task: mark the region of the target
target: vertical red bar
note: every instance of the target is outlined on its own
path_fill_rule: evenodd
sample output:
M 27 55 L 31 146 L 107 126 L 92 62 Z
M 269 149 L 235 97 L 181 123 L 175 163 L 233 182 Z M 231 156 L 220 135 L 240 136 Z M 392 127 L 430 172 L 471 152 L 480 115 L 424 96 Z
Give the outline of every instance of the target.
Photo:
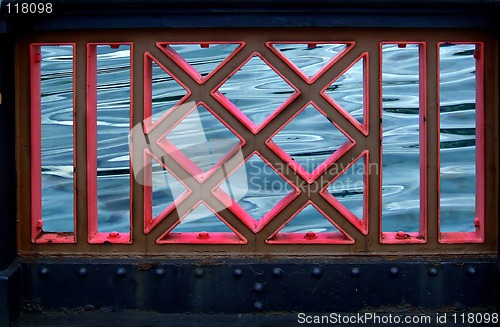
M 425 242 L 427 239 L 427 193 L 428 184 L 427 177 L 427 160 L 428 162 L 427 140 L 427 69 L 426 43 L 418 43 L 419 49 L 418 48 L 419 58 L 419 139 L 420 161 L 420 219 L 419 238 Z
M 130 228 L 128 232 L 119 233 L 114 231 L 110 232 L 99 232 L 98 187 L 97 172 L 98 168 L 97 159 L 97 134 L 98 130 L 97 125 L 97 46 L 109 46 L 113 49 L 117 49 L 122 45 L 128 45 L 130 48 L 130 60 L 129 64 L 130 78 L 130 108 L 129 119 L 130 123 L 129 128 L 132 129 L 133 119 L 133 112 L 132 108 L 133 98 L 133 71 L 132 67 L 133 55 L 133 47 L 132 43 L 122 43 L 88 43 L 87 46 L 87 155 L 88 219 L 88 242 L 92 244 L 110 243 L 123 244 L 132 244 L 131 234 L 132 224 L 132 194 L 133 184 L 131 167 L 129 162 L 130 187 L 129 214 L 129 221 Z
M 483 242 L 485 235 L 485 166 L 484 126 L 484 47 L 483 43 L 476 44 L 476 67 L 476 217 L 480 225 L 476 225 L 476 233 L 475 237 L 478 242 Z
M 30 45 L 30 138 L 31 160 L 31 241 L 34 243 L 76 243 L 76 200 L 75 195 L 76 179 L 76 175 L 73 173 L 73 197 L 72 208 L 73 226 L 70 231 L 43 231 L 43 219 L 42 215 L 43 211 L 42 199 L 43 195 L 42 182 L 42 123 L 41 119 L 42 103 L 42 95 L 41 91 L 42 83 L 41 79 L 42 73 L 42 46 L 64 46 L 71 47 L 72 71 L 71 91 L 72 93 L 72 131 L 73 137 L 71 150 L 73 154 L 72 162 L 74 171 L 75 163 L 76 145 L 75 134 L 75 89 L 76 71 L 75 67 L 76 47 L 74 43 L 35 43 Z
M 390 42 L 380 42 L 380 73 L 382 82 L 383 45 L 397 45 L 399 49 L 404 49 L 409 45 L 417 45 L 419 58 L 418 79 L 419 85 L 418 92 L 419 100 L 418 107 L 419 115 L 418 119 L 419 123 L 419 133 L 418 137 L 419 149 L 419 198 L 419 221 L 418 232 L 397 231 L 383 232 L 382 219 L 380 223 L 381 235 L 381 244 L 388 244 L 413 243 L 425 243 L 427 239 L 427 142 L 427 124 L 426 120 L 427 112 L 427 76 L 426 71 L 427 67 L 426 46 L 425 42 L 414 42 L 390 41 Z M 383 194 L 381 191 L 380 206 L 380 216 L 383 220 L 383 200 L 382 198 Z M 382 190 L 383 180 L 382 166 L 380 167 L 380 185 Z M 382 94 L 383 84 L 381 81 L 380 88 L 380 99 L 383 99 Z M 380 116 L 383 117 L 383 106 L 381 101 L 380 108 Z M 381 145 L 380 155 L 382 161 L 383 155 L 383 151 Z M 381 144 L 382 146 L 383 129 L 381 127 Z
M 41 53 L 40 45 L 32 44 L 30 50 L 30 58 L 31 62 L 30 73 L 30 104 L 31 138 L 30 142 L 31 152 L 31 241 L 35 243 L 42 230 L 42 226 L 43 222 L 42 217 L 41 180 L 41 92 Z
M 95 45 L 87 44 L 87 128 L 87 188 L 88 218 L 88 238 L 89 242 L 95 237 L 98 231 L 97 204 L 97 124 L 97 115 L 96 111 L 97 105 L 97 64 L 96 47 Z
M 441 59 L 440 47 L 445 44 L 452 45 L 465 45 L 463 44 L 475 45 L 473 56 L 475 60 L 475 137 L 475 215 L 472 222 L 475 227 L 475 232 L 465 232 L 461 231 L 451 232 L 441 232 L 441 219 L 439 219 L 440 224 L 439 229 L 439 242 L 445 244 L 468 243 L 480 243 L 484 242 L 485 232 L 485 226 L 484 222 L 485 218 L 485 185 L 484 158 L 485 154 L 484 141 L 484 44 L 481 42 L 441 42 L 437 44 L 438 62 L 438 88 L 441 83 L 441 70 L 439 66 Z M 441 171 L 441 154 L 439 153 L 438 167 Z M 440 113 L 441 99 L 438 104 L 438 108 Z M 439 89 L 439 97 L 441 98 L 441 92 Z M 441 195 L 441 186 L 439 192 Z

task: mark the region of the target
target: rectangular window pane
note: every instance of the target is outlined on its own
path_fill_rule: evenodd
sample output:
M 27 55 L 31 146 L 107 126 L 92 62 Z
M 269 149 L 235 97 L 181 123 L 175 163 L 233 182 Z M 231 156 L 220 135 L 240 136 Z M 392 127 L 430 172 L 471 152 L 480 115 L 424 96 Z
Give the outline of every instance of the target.
M 439 48 L 440 80 L 440 179 L 440 232 L 475 232 L 474 219 L 476 215 L 476 60 L 474 56 L 477 44 L 441 44 Z
M 41 90 L 40 113 L 41 122 L 31 122 L 41 124 L 41 192 L 43 232 L 74 232 L 74 144 L 73 115 L 74 111 L 73 96 L 73 45 L 44 45 L 39 47 L 41 56 L 40 69 L 40 84 Z
M 131 115 L 130 104 L 130 45 L 123 45 L 118 46 L 96 45 L 97 63 L 97 154 L 97 198 L 98 232 L 109 232 L 114 231 L 128 233 L 130 229 L 130 166 L 128 134 L 130 130 L 130 119 Z
M 382 232 L 396 232 L 415 233 L 420 231 L 421 195 L 421 180 L 420 163 L 421 159 L 420 132 L 420 118 L 421 114 L 419 96 L 420 68 L 418 44 L 407 44 L 403 46 L 396 44 L 382 44 L 382 53 L 382 157 Z

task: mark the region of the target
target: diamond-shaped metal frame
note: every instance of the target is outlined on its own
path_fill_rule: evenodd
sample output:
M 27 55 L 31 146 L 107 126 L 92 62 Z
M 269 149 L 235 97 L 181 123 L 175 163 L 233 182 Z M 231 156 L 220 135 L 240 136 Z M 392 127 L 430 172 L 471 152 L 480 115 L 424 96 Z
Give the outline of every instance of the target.
M 200 200 L 192 209 L 168 228 L 166 232 L 161 235 L 156 241 L 157 244 L 235 244 L 247 244 L 248 242 L 241 233 L 240 233 L 233 227 L 220 215 L 206 203 Z M 201 204 L 205 205 L 208 209 L 224 223 L 227 227 L 233 231 L 233 233 L 227 232 L 212 232 L 208 233 L 203 231 L 195 232 L 186 232 L 178 233 L 172 232 L 181 222 L 186 217 Z
M 293 101 L 300 95 L 300 90 L 294 85 L 278 70 L 265 58 L 259 52 L 254 52 L 212 91 L 211 94 L 215 99 L 227 109 L 242 123 L 253 133 L 256 134 Z M 219 91 L 220 87 L 226 83 L 233 76 L 255 56 L 261 59 L 270 68 L 284 81 L 287 83 L 294 92 L 279 106 L 272 112 L 259 124 L 255 124 L 245 113 L 232 103 L 230 99 L 225 96 Z
M 339 126 L 339 125 L 327 118 L 328 117 L 325 112 L 320 109 L 315 103 L 311 101 L 304 106 L 293 116 L 270 136 L 266 141 L 266 145 L 282 159 L 297 173 L 303 178 L 310 183 L 318 178 L 322 174 L 335 162 L 347 152 L 356 145 L 356 141 Z M 348 140 L 345 142 L 312 172 L 310 172 L 297 162 L 285 151 L 276 143 L 271 139 L 275 136 L 290 122 L 294 119 L 304 110 L 311 104 L 317 111 L 334 125 Z
M 160 62 L 148 52 L 145 52 L 144 55 L 144 124 L 143 124 L 146 135 L 147 134 L 163 121 L 166 117 L 172 113 L 173 109 L 183 103 L 187 99 L 191 96 L 192 92 L 185 84 Z M 186 91 L 186 95 L 183 96 L 176 104 L 173 108 L 169 108 L 165 113 L 154 122 L 152 122 L 152 65 L 151 67 L 152 62 L 156 63 L 165 73 L 171 77 Z
M 334 177 L 329 183 L 325 185 L 319 193 L 324 198 L 333 206 L 364 235 L 368 235 L 369 217 L 368 213 L 369 211 L 369 198 L 368 194 L 369 188 L 369 151 L 365 150 L 355 159 L 351 162 Z M 344 173 L 353 166 L 360 158 L 364 157 L 364 165 L 363 188 L 363 217 L 358 217 L 353 213 L 328 191 L 328 187 L 333 183 Z
M 254 151 L 230 173 L 227 176 L 224 180 L 220 181 L 212 191 L 212 194 L 217 198 L 234 214 L 251 230 L 255 233 L 259 232 L 266 225 L 282 210 L 296 198 L 301 192 L 299 188 L 292 183 L 282 174 L 269 163 L 261 154 L 256 151 Z M 257 221 L 245 210 L 225 192 L 220 187 L 229 177 L 249 160 L 249 159 L 256 155 L 276 173 L 281 179 L 292 187 L 292 191 L 283 197 L 278 203 L 274 205 L 272 209 L 265 214 L 261 219 Z
M 176 209 L 176 204 L 177 204 L 185 200 L 188 196 L 192 194 L 192 190 L 179 178 L 175 174 L 164 162 L 160 160 L 153 154 L 149 150 L 145 150 L 143 158 L 144 165 L 144 182 L 143 186 L 144 196 L 144 233 L 147 234 L 153 230 L 166 216 Z M 178 181 L 185 187 L 185 191 L 176 198 L 166 207 L 159 213 L 157 217 L 153 217 L 152 208 L 152 161 L 154 160 L 166 170 Z
M 312 201 L 309 200 L 301 207 L 283 224 L 274 232 L 269 237 L 265 242 L 268 244 L 354 244 L 355 240 L 350 236 L 331 218 L 326 214 Z M 311 205 L 333 225 L 338 229 L 340 233 L 332 232 L 305 233 L 293 232 L 279 233 L 283 228 L 298 215 L 309 205 Z
M 322 76 L 324 72 L 331 68 L 337 62 L 349 52 L 355 45 L 355 41 L 316 41 L 312 42 L 274 41 L 266 42 L 266 46 L 269 48 L 279 57 L 308 84 L 312 84 Z M 316 47 L 317 45 L 328 44 L 342 44 L 346 45 L 346 48 L 335 56 L 331 58 L 312 76 L 307 75 L 304 71 L 295 64 L 292 59 L 287 56 L 280 50 L 273 46 L 273 45 L 277 44 L 304 44 L 305 46 Z
M 209 106 L 202 102 L 199 102 L 191 109 L 175 124 L 165 133 L 160 138 L 156 143 L 170 156 L 192 175 L 198 182 L 202 183 L 210 176 L 226 161 L 240 150 L 246 143 L 245 139 L 238 134 L 234 129 L 217 115 Z M 225 155 L 214 164 L 210 169 L 205 172 L 171 142 L 167 139 L 168 134 L 186 118 L 190 114 L 200 106 L 203 106 L 217 119 L 237 137 L 240 142 L 236 145 Z
M 320 95 L 326 100 L 334 107 L 353 125 L 362 133 L 367 137 L 369 133 L 369 126 L 368 122 L 369 114 L 369 75 L 369 55 L 366 51 L 357 58 L 342 72 L 331 81 L 321 90 Z M 326 92 L 330 86 L 334 83 L 353 66 L 361 60 L 363 61 L 363 125 L 356 119 L 333 98 L 329 95 Z
M 198 84 L 202 85 L 209 79 L 218 71 L 229 61 L 245 46 L 245 42 L 157 42 L 156 46 L 171 59 L 181 68 L 193 78 Z M 179 45 L 181 44 L 188 44 L 199 45 L 203 48 L 207 48 L 211 45 L 220 44 L 232 44 L 239 46 L 234 50 L 206 76 L 203 76 L 176 51 L 169 45 Z

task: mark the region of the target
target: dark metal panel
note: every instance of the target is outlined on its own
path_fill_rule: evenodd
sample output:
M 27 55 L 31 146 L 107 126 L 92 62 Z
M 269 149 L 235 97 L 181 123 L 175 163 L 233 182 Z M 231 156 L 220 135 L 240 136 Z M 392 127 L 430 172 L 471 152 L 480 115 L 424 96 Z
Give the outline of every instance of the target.
M 378 1 L 361 0 L 341 1 L 316 0 L 306 2 L 297 0 L 287 1 L 234 1 L 230 0 L 211 2 L 197 0 L 181 1 L 159 1 L 155 0 L 141 1 L 134 0 L 124 1 L 115 0 L 107 1 L 67 1 L 63 0 L 45 1 L 53 4 L 54 11 L 49 14 L 30 15 L 30 20 L 23 19 L 23 14 L 7 14 L 6 4 L 13 1 L 2 1 L 2 15 L 0 15 L 0 33 L 22 31 L 26 32 L 35 31 L 81 29 L 148 28 L 188 27 L 379 27 L 480 28 L 491 28 L 495 26 L 500 6 L 500 2 L 491 0 L 417 1 L 398 1 L 394 0 Z
M 0 159 L 0 253 L 0 271 L 6 268 L 13 260 L 16 254 L 16 231 L 15 227 L 16 223 L 16 177 L 15 164 L 15 134 L 14 130 L 15 122 L 14 93 L 14 76 L 13 72 L 14 62 L 14 43 L 12 39 L 1 35 L 0 40 L 0 148 L 1 152 Z
M 494 307 L 496 294 L 497 264 L 494 259 L 477 259 L 467 258 L 442 260 L 431 258 L 393 262 L 383 259 L 334 259 L 290 261 L 281 259 L 269 260 L 215 260 L 209 263 L 204 263 L 197 260 L 115 260 L 111 261 L 85 259 L 77 260 L 59 259 L 25 263 L 25 303 L 27 308 L 37 311 L 85 308 L 106 310 L 129 309 L 140 309 L 168 313 L 192 312 L 197 313 L 238 313 L 291 311 L 300 312 L 357 312 L 364 309 L 387 307 L 424 307 L 428 309 L 475 308 Z
M 21 266 L 19 263 L 15 262 L 6 269 L 0 272 L 0 326 L 9 326 L 9 323 L 17 318 L 19 314 L 21 306 L 21 285 L 22 279 Z

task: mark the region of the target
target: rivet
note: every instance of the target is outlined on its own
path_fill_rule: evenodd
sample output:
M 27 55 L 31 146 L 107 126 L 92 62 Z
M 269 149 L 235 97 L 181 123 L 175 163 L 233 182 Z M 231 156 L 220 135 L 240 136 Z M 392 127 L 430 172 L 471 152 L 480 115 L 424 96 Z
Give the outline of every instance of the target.
M 84 306 L 84 310 L 87 311 L 95 311 L 96 307 L 91 304 L 85 304 Z
M 394 276 L 396 276 L 398 273 L 398 268 L 396 267 L 391 267 L 390 270 L 390 274 Z
M 110 48 L 113 49 L 119 49 L 120 45 L 118 44 L 110 44 Z
M 398 43 L 398 48 L 406 48 L 407 44 L 406 46 L 406 43 Z
M 257 292 L 262 292 L 264 289 L 264 285 L 262 283 L 258 283 L 258 282 L 254 284 L 254 290 Z
M 82 276 L 86 276 L 88 272 L 86 268 L 85 267 L 81 267 L 78 272 L 79 275 Z
M 351 272 L 352 276 L 356 277 L 360 275 L 360 269 L 356 267 L 352 268 Z
M 205 231 L 201 232 L 200 232 L 197 237 L 199 239 L 209 239 L 210 237 L 209 233 Z
M 313 268 L 312 272 L 311 272 L 314 277 L 318 277 L 322 275 L 322 271 L 321 268 L 317 267 Z
M 38 219 L 36 227 L 38 228 L 36 229 L 42 230 L 43 226 L 43 221 L 42 219 Z
M 203 48 L 209 48 L 209 43 L 200 43 L 200 47 Z
M 317 44 L 315 43 L 308 43 L 308 49 L 313 49 L 317 47 Z
M 429 269 L 429 275 L 434 276 L 435 276 L 439 273 L 438 272 L 437 268 L 433 267 L 432 267 L 430 268 Z
M 41 273 L 39 274 L 46 276 L 44 275 L 48 275 L 49 271 L 50 270 L 46 267 L 42 267 L 39 272 Z
M 396 231 L 395 238 L 398 239 L 405 239 L 407 238 L 407 234 L 406 233 L 402 231 L 398 231 L 397 233 Z
M 254 303 L 254 307 L 255 309 L 260 311 L 261 310 L 263 309 L 263 305 L 262 302 L 258 301 Z
M 120 237 L 120 233 L 116 231 L 113 231 L 109 233 L 107 238 L 110 239 L 114 239 Z
M 309 240 L 312 240 L 317 238 L 317 236 L 315 232 L 311 231 L 310 231 L 306 233 L 304 237 Z
M 282 271 L 283 272 L 281 268 L 280 268 L 277 267 L 273 269 L 272 274 L 277 277 L 282 275 Z
M 475 50 L 473 53 L 473 55 L 474 59 L 479 60 L 480 58 L 480 52 L 479 50 Z
M 477 217 L 475 218 L 474 219 L 474 224 L 475 228 L 480 228 L 480 221 L 478 217 Z
M 123 268 L 118 268 L 116 271 L 116 275 L 122 277 L 126 275 L 126 270 Z
M 476 273 L 476 268 L 474 267 L 469 267 L 467 270 L 467 272 L 471 275 L 475 275 Z
M 158 277 L 163 277 L 165 273 L 165 270 L 162 268 L 157 268 L 155 271 L 155 275 Z
M 204 273 L 204 270 L 203 269 L 198 267 L 199 268 L 195 268 L 194 271 L 194 275 L 197 277 L 202 277 Z
M 233 276 L 237 277 L 241 277 L 242 275 L 242 269 L 238 268 L 235 268 L 233 271 Z

